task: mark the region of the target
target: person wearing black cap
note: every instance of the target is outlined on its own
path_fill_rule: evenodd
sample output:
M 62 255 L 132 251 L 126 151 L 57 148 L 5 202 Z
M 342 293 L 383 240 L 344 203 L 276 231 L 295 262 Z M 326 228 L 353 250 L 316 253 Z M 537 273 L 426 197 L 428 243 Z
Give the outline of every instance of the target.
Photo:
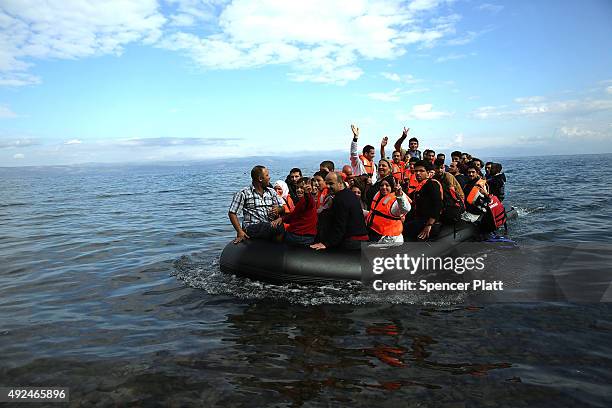
M 429 177 L 430 172 L 433 171 L 433 166 L 429 161 L 421 160 L 414 165 L 414 173 L 418 185 L 409 195 L 412 201 L 412 211 L 407 215 L 404 227 L 404 237 L 408 240 L 420 240 L 424 241 L 434 237 L 439 233 L 439 226 L 438 222 L 442 208 L 443 192 L 441 184 L 436 180 Z

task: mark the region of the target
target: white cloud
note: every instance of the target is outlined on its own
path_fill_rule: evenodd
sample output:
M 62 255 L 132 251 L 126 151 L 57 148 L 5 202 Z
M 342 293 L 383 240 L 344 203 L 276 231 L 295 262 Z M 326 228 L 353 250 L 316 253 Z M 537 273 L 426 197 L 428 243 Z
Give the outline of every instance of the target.
M 397 82 L 401 81 L 401 77 L 396 73 L 394 73 L 382 72 L 381 75 L 386 78 L 392 81 Z
M 504 106 L 499 107 L 493 106 L 484 106 L 476 109 L 472 112 L 472 116 L 479 119 L 486 119 L 500 117 L 505 115 L 503 110 Z
M 63 0 L 48 0 L 44 2 L 33 0 L 3 1 L 0 11 L 0 41 L 2 45 L 0 53 L 0 85 L 19 86 L 39 83 L 40 79 L 25 72 L 31 65 L 31 59 L 71 59 L 108 54 L 120 54 L 127 43 L 143 41 L 149 44 L 161 37 L 161 28 L 166 20 L 158 11 L 158 3 L 154 0 L 137 0 L 131 1 L 111 0 L 100 2 L 77 0 L 68 4 Z
M 528 97 L 523 97 L 515 98 L 514 101 L 515 102 L 519 104 L 524 104 L 540 102 L 544 101 L 546 98 L 542 96 L 530 96 Z
M 145 148 L 156 147 L 195 146 L 218 146 L 231 144 L 242 139 L 230 137 L 222 138 L 218 137 L 212 138 L 186 137 L 152 137 L 148 138 L 117 139 L 102 143 L 108 145 L 124 147 L 141 147 Z
M 0 119 L 6 119 L 15 118 L 19 116 L 11 110 L 8 106 L 4 105 L 0 105 Z
M 423 80 L 421 79 L 416 78 L 412 75 L 410 74 L 404 74 L 400 75 L 396 73 L 382 72 L 381 75 L 386 78 L 392 81 L 397 82 L 402 82 L 406 84 L 414 84 L 423 82 Z
M 421 88 L 415 88 L 404 90 L 400 93 L 403 94 L 411 94 L 428 92 L 431 89 L 423 87 Z
M 505 6 L 495 4 L 487 3 L 483 3 L 476 8 L 477 10 L 486 11 L 494 14 L 498 13 L 505 8 L 503 7 Z
M 169 15 L 170 25 L 178 27 L 191 27 L 197 24 L 209 23 L 215 19 L 217 15 L 216 11 L 217 7 L 229 2 L 225 0 L 165 0 L 165 2 L 170 8 Z
M 422 104 L 413 106 L 410 112 L 406 114 L 402 114 L 398 115 L 398 119 L 403 121 L 406 120 L 416 119 L 417 120 L 433 120 L 442 118 L 447 117 L 453 115 L 449 112 L 439 111 L 433 111 L 433 104 Z
M 456 134 L 454 139 L 453 140 L 453 145 L 455 146 L 459 146 L 463 145 L 464 139 L 464 135 L 463 133 L 459 133 L 457 134 Z
M 535 135 L 523 136 L 519 137 L 519 140 L 529 143 L 565 143 L 569 141 L 594 142 L 603 142 L 607 143 L 612 140 L 612 130 L 608 129 L 600 124 L 586 123 L 577 123 L 579 124 L 565 125 L 555 129 L 550 133 L 542 133 Z
M 479 37 L 491 31 L 492 31 L 491 27 L 480 31 L 469 31 L 463 36 L 450 39 L 446 42 L 447 45 L 456 46 L 465 45 L 471 43 Z
M 433 10 L 444 2 L 416 0 L 408 4 L 392 0 L 381 2 L 343 0 L 332 2 L 321 0 L 302 2 L 280 2 L 273 0 L 235 0 L 219 13 L 217 31 L 212 35 L 200 36 L 186 32 L 174 32 L 165 36 L 158 46 L 185 53 L 204 69 L 234 69 L 251 68 L 274 64 L 288 64 L 292 70 L 289 76 L 292 80 L 336 83 L 342 84 L 360 77 L 363 73 L 357 64 L 360 59 L 391 59 L 403 55 L 410 44 L 432 45 L 441 38 L 455 31 L 453 22 L 429 23 L 419 17 L 421 13 Z
M 0 86 L 17 87 L 21 86 L 34 85 L 40 84 L 42 82 L 40 78 L 34 75 L 29 74 L 25 73 L 13 72 L 0 72 Z M 0 54 L 0 60 L 2 57 Z
M 451 54 L 444 56 L 439 57 L 434 61 L 437 63 L 441 63 L 453 60 L 457 60 L 466 58 L 469 56 L 474 56 L 477 54 L 475 53 L 472 53 L 468 54 Z
M 379 92 L 369 93 L 368 96 L 370 98 L 376 100 L 388 102 L 394 102 L 399 101 L 400 97 L 399 96 L 401 89 L 397 88 L 392 91 L 388 92 Z
M 38 144 L 38 142 L 28 137 L 21 137 L 23 138 L 15 139 L 8 139 L 4 138 L 4 140 L 0 139 L 0 148 L 11 148 L 26 147 L 36 145 Z
M 606 88 L 606 93 L 611 94 L 612 94 L 612 85 L 607 87 Z
M 82 141 L 78 139 L 71 139 L 73 140 L 69 140 L 63 143 L 66 145 L 71 145 L 82 144 Z
M 13 155 L 13 158 L 17 160 L 24 159 L 25 157 L 25 155 L 20 153 L 16 153 L 18 154 Z
M 452 1 L 448 0 L 414 0 L 410 2 L 395 0 L 354 0 L 290 2 L 269 0 L 163 0 L 163 7 L 155 0 L 110 0 L 102 2 L 75 0 L 68 4 L 63 0 L 5 0 L 0 12 L 0 86 L 20 86 L 38 84 L 42 79 L 28 73 L 34 62 L 41 59 L 75 59 L 109 54 L 120 55 L 129 43 L 154 44 L 159 47 L 184 53 L 203 69 L 242 69 L 274 64 L 287 64 L 291 72 L 289 78 L 296 81 L 309 81 L 342 84 L 360 77 L 364 73 L 359 66 L 359 60 L 394 59 L 406 53 L 408 46 L 433 47 L 439 40 L 456 33 L 455 25 L 462 17 L 452 14 L 428 20 L 429 16 Z
M 557 114 L 561 115 L 581 115 L 612 110 L 612 99 L 594 99 L 572 100 L 544 102 L 536 102 L 540 97 L 532 97 L 534 101 L 529 101 L 528 98 L 518 98 L 514 101 L 520 105 L 511 109 L 507 106 L 486 106 L 475 109 L 471 114 L 478 119 L 507 118 L 525 116 L 537 116 Z
M 559 130 L 563 135 L 571 137 L 579 137 L 577 138 L 586 137 L 591 137 L 597 133 L 594 131 L 582 128 L 580 128 L 576 126 L 571 127 L 567 126 L 562 126 Z

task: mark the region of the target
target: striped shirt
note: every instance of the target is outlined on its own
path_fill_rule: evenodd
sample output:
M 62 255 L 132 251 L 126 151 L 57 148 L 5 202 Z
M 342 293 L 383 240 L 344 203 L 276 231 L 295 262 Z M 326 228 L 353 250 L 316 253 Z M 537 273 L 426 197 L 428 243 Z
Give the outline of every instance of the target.
M 271 209 L 275 206 L 283 206 L 282 199 L 275 190 L 269 187 L 265 187 L 262 196 L 257 192 L 253 185 L 244 188 L 235 194 L 229 208 L 230 213 L 238 214 L 242 209 L 243 217 L 243 228 L 256 224 L 264 222 L 270 222 L 271 220 L 268 214 Z

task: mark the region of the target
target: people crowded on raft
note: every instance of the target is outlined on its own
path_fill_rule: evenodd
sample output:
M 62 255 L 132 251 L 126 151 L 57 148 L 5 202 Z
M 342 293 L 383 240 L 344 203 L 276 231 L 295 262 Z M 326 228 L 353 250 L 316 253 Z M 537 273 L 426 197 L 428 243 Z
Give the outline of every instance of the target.
M 319 250 L 337 247 L 357 249 L 364 240 L 383 243 L 434 239 L 442 224 L 453 225 L 461 220 L 480 223 L 485 215 L 492 219 L 490 230 L 498 228 L 505 219 L 502 201 L 505 195 L 506 178 L 500 163 L 482 161 L 465 152 L 452 151 L 450 165 L 445 164 L 446 155 L 427 148 L 421 155 L 418 138 L 410 138 L 408 151 L 401 148 L 402 143 L 408 136 L 410 128 L 403 128 L 402 134 L 394 145 L 394 149 L 387 158 L 388 137 L 383 137 L 380 144 L 380 160 L 375 164 L 376 148 L 366 144 L 359 155 L 359 127 L 351 125 L 352 138 L 349 155 L 350 164 L 346 164 L 336 173 L 334 161 L 324 160 L 319 165 L 319 170 L 309 179 L 302 176 L 302 171 L 296 167 L 292 168 L 284 181 L 279 180 L 271 187 L 269 172 L 264 166 L 255 166 L 251 172 L 251 185 L 234 194 L 228 214 L 236 233 L 235 244 L 249 238 L 281 240 L 289 244 L 304 245 Z M 242 213 L 242 225 L 237 217 Z

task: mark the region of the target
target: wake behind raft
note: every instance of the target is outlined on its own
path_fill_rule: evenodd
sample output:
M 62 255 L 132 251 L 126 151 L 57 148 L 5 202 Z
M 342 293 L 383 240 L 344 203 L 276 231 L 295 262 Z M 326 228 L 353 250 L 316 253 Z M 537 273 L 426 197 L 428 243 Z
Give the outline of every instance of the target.
M 228 243 L 221 254 L 220 263 L 221 272 L 243 276 L 253 279 L 277 283 L 284 283 L 291 282 L 309 284 L 318 284 L 349 280 L 361 280 L 361 257 L 359 251 L 341 250 L 337 249 L 321 251 L 316 251 L 306 247 L 301 247 L 261 240 L 248 240 L 238 244 Z M 460 221 L 454 226 L 443 226 L 437 238 L 435 247 L 426 247 L 431 250 L 435 249 L 436 253 L 430 253 L 425 255 L 434 256 L 445 253 L 458 243 L 475 240 L 479 235 L 476 227 L 470 223 Z M 512 208 L 506 212 L 507 220 L 518 217 L 516 209 Z

